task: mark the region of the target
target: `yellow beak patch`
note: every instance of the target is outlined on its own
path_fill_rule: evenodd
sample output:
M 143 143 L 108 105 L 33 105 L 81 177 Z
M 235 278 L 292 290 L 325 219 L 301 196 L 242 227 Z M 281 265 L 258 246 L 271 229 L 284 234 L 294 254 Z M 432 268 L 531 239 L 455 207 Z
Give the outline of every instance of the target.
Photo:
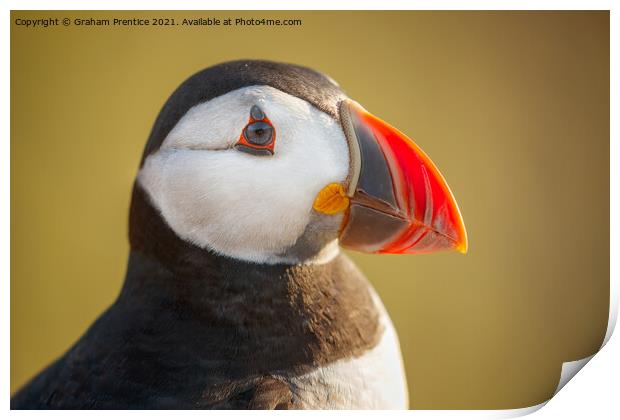
M 321 213 L 332 215 L 339 213 L 347 209 L 349 205 L 349 199 L 346 194 L 344 187 L 340 184 L 336 183 L 330 183 L 318 193 L 313 205 L 314 210 Z

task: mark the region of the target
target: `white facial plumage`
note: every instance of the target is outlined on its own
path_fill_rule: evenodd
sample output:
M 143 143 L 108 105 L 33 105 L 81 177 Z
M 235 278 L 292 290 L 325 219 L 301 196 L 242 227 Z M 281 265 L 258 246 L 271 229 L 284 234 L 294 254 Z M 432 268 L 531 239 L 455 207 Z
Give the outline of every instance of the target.
M 138 175 L 138 181 L 170 227 L 184 240 L 223 255 L 249 261 L 264 263 L 295 263 L 285 253 L 302 235 L 312 217 L 314 198 L 326 184 L 344 182 L 348 174 L 349 160 L 347 141 L 339 123 L 306 101 L 268 86 L 252 86 L 235 90 L 195 106 L 187 112 L 170 132 L 157 152 L 147 157 Z M 274 125 L 276 136 L 274 156 L 255 156 L 233 148 L 248 120 L 252 105 L 258 105 Z M 341 219 L 341 215 L 321 216 Z M 331 243 L 332 248 L 337 249 L 337 244 Z

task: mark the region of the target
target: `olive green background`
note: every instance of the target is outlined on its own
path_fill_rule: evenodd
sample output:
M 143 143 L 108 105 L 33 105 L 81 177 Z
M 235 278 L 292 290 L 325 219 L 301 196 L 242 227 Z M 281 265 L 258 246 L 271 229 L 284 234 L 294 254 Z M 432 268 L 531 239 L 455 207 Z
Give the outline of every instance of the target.
M 534 405 L 550 397 L 558 383 L 562 362 L 589 356 L 600 347 L 607 325 L 609 292 L 609 13 L 603 12 L 13 12 L 10 18 L 73 17 L 175 17 L 235 17 L 302 18 L 302 27 L 54 27 L 38 29 L 11 26 L 11 392 L 65 351 L 118 295 L 123 279 L 128 252 L 127 217 L 131 186 L 151 124 L 170 93 L 189 75 L 212 64 L 238 58 L 261 58 L 304 64 L 327 73 L 369 110 L 413 137 L 442 170 L 458 201 L 470 236 L 470 250 L 466 256 L 455 253 L 415 256 L 379 256 L 350 253 L 376 287 L 393 319 L 401 339 L 413 409 L 512 408 Z

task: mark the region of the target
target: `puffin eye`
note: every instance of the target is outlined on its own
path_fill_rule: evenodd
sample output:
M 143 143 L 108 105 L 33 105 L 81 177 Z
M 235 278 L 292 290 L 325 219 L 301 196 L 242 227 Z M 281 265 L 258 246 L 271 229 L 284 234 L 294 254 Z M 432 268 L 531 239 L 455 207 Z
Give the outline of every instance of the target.
M 275 129 L 270 121 L 262 110 L 255 104 L 250 110 L 249 122 L 244 128 L 237 143 L 234 146 L 236 150 L 258 156 L 269 156 L 274 154 L 275 140 L 276 134 Z
M 246 140 L 250 143 L 256 145 L 264 146 L 270 142 L 272 138 L 273 130 L 272 126 L 267 123 L 262 121 L 258 121 L 247 125 L 244 131 L 244 135 Z

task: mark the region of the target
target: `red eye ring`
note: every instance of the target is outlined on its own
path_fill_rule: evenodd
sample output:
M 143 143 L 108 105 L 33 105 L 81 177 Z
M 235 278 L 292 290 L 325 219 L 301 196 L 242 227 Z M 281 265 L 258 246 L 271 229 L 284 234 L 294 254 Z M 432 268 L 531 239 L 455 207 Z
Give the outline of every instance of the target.
M 259 156 L 270 156 L 274 154 L 276 135 L 276 131 L 273 125 L 262 110 L 256 105 L 251 107 L 249 121 L 242 131 L 238 141 L 234 146 L 237 150 Z

